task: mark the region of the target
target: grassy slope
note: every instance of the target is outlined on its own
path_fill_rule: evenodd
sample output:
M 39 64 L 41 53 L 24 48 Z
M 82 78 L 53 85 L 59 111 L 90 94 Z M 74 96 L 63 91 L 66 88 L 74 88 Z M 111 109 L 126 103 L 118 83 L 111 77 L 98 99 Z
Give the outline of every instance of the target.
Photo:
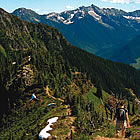
M 53 136 L 57 135 L 60 140 L 62 137 L 66 137 L 69 134 L 72 127 L 71 121 L 70 117 L 67 116 L 67 109 L 66 105 L 63 105 L 61 101 L 57 100 L 54 99 L 50 97 L 44 92 L 37 95 L 37 97 L 41 100 L 39 101 L 34 101 L 30 102 L 30 97 L 27 97 L 24 101 L 24 102 L 23 106 L 18 109 L 12 110 L 14 112 L 6 118 L 8 118 L 8 122 L 7 127 L 1 129 L 0 134 L 0 139 L 10 138 L 17 139 L 21 139 L 23 138 L 28 140 L 29 139 L 35 139 L 37 138 L 40 131 L 47 125 L 47 121 L 48 119 L 53 117 L 58 116 L 59 118 L 58 122 L 54 125 L 54 131 L 50 132 L 54 135 Z M 84 94 L 83 95 L 86 101 L 89 102 L 94 102 L 95 104 L 96 110 L 100 105 L 100 109 L 96 111 L 102 111 L 104 110 L 102 105 L 101 104 L 100 99 L 96 97 L 93 93 L 97 92 L 96 91 L 96 88 L 92 88 L 90 91 Z M 53 102 L 54 104 L 54 102 L 58 104 L 57 105 L 56 107 L 47 107 L 48 104 Z M 103 96 L 108 96 L 106 92 Z M 75 94 L 77 94 L 77 89 L 76 92 Z
M 94 86 L 89 92 L 83 95 L 85 99 L 85 101 L 89 103 L 92 102 L 94 103 L 95 108 L 97 112 L 104 112 L 104 106 L 102 104 L 100 99 L 96 96 L 95 97 L 96 89 Z M 103 103 L 104 101 L 109 95 L 109 94 L 104 91 L 103 92 Z
M 8 128 L 2 128 L 4 129 L 0 131 L 0 139 L 10 138 L 19 139 L 23 138 L 26 139 L 36 139 L 38 135 L 42 128 L 44 128 L 47 124 L 47 120 L 52 117 L 58 116 L 62 116 L 63 110 L 62 112 L 63 105 L 61 105 L 59 101 L 57 102 L 52 99 L 51 99 L 45 95 L 39 95 L 40 101 L 34 101 L 30 102 L 28 97 L 25 102 L 24 107 L 15 111 L 12 115 L 8 116 L 9 120 L 9 123 Z M 55 102 L 57 103 L 57 107 L 47 107 L 48 104 L 53 102 Z
M 28 140 L 32 139 L 33 140 L 38 138 L 38 135 L 41 130 L 47 125 L 47 120 L 53 117 L 59 116 L 59 120 L 54 124 L 53 129 L 50 133 L 54 136 L 57 136 L 57 139 L 62 139 L 69 135 L 72 128 L 72 122 L 69 115 L 68 117 L 67 114 L 67 105 L 63 105 L 61 101 L 52 98 L 47 95 L 44 92 L 37 95 L 40 100 L 41 101 L 33 101 L 31 102 L 29 101 L 30 97 L 26 98 L 25 102 L 22 108 L 15 110 L 13 114 L 8 116 L 9 123 L 7 127 L 0 130 L 0 139 L 3 140 L 6 138 L 15 139 L 23 139 L 21 138 Z M 79 139 L 83 137 L 85 139 L 91 138 L 91 139 L 97 136 L 98 135 L 108 137 L 114 137 L 115 133 L 115 127 L 114 123 L 105 120 L 104 124 L 99 128 L 101 129 L 97 129 L 92 136 L 88 137 L 84 136 L 75 136 L 75 139 Z M 95 97 L 96 90 L 95 86 L 88 92 L 83 94 L 83 96 L 85 100 L 85 102 L 93 102 L 95 107 L 95 110 L 99 113 L 100 111 L 100 113 L 104 112 L 104 117 L 105 115 L 105 111 L 100 99 L 96 96 Z M 137 126 L 130 129 L 129 129 L 127 133 L 129 133 L 133 134 L 133 139 L 135 136 L 134 134 L 138 133 L 138 128 Z M 103 91 L 103 103 L 107 97 L 108 99 L 109 94 Z M 48 104 L 54 102 L 58 105 L 57 106 L 47 107 Z M 134 122 L 135 118 L 133 121 Z

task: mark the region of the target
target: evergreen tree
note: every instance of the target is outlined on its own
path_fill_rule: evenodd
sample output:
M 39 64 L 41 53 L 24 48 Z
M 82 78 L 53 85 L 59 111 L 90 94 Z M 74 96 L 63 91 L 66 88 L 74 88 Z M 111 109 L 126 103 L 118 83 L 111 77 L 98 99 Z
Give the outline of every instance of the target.
M 104 113 L 102 113 L 102 123 L 104 123 Z
M 135 106 L 133 102 L 132 109 L 132 114 L 135 115 Z
M 128 100 L 128 114 L 130 114 L 130 102 Z
M 97 89 L 96 96 L 102 99 L 103 98 L 102 95 L 102 89 L 100 83 L 97 87 Z

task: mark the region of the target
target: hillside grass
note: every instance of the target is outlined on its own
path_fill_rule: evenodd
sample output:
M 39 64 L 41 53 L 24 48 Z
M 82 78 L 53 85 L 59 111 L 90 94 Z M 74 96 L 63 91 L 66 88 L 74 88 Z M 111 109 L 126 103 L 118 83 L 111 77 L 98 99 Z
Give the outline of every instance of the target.
M 67 105 L 62 104 L 62 102 L 58 100 L 56 100 L 48 96 L 44 93 L 40 93 L 37 97 L 41 100 L 37 101 L 33 101 L 31 102 L 29 101 L 30 97 L 26 99 L 23 107 L 14 111 L 10 117 L 9 115 L 7 120 L 4 121 L 9 121 L 7 127 L 3 127 L 0 131 L 0 138 L 1 140 L 10 139 L 20 139 L 33 140 L 38 139 L 38 135 L 41 130 L 47 125 L 47 120 L 53 117 L 54 117 L 58 116 L 59 118 L 57 122 L 52 126 L 53 130 L 49 132 L 53 136 L 57 136 L 57 139 L 60 140 L 65 138 L 70 135 L 70 132 L 72 128 L 72 121 L 70 120 L 70 116 L 68 116 L 67 111 Z M 75 134 L 74 135 L 73 133 L 74 139 L 94 139 L 96 136 L 113 137 L 115 136 L 115 126 L 114 122 L 110 121 L 104 120 L 104 122 L 99 128 L 94 131 L 93 135 L 89 136 L 82 134 L 78 136 L 74 136 Z M 83 98 L 84 98 L 86 102 L 91 103 L 89 102 L 94 102 L 94 107 L 97 112 L 102 114 L 103 111 L 105 117 L 105 110 L 103 104 L 102 104 L 100 99 L 96 96 L 95 95 L 97 89 L 94 87 L 88 92 L 83 94 Z M 139 128 L 140 127 L 136 126 L 132 128 L 127 130 L 127 134 L 131 133 L 133 139 L 137 138 L 139 133 Z M 107 92 L 103 91 L 102 90 L 103 96 L 103 102 L 110 96 Z M 56 102 L 56 106 L 47 107 L 47 105 Z M 130 109 L 132 109 L 132 104 L 130 104 Z
M 48 97 L 43 95 L 43 99 L 40 94 L 40 101 L 34 101 L 30 102 L 29 99 L 27 100 L 23 108 L 19 109 L 14 112 L 13 111 L 11 116 L 10 114 L 5 121 L 9 121 L 7 127 L 3 127 L 0 131 L 0 138 L 1 140 L 5 140 L 6 138 L 13 139 L 27 139 L 25 140 L 37 139 L 38 137 L 39 132 L 47 125 L 47 120 L 53 117 L 57 117 L 55 116 L 61 117 L 64 112 L 63 108 L 65 107 L 58 101 L 52 99 Z M 53 102 L 56 102 L 57 105 L 55 106 L 47 107 L 48 104 Z
M 104 112 L 105 113 L 104 107 L 101 101 L 96 95 L 96 91 L 97 91 L 96 87 L 93 87 L 90 91 L 84 94 L 83 96 L 86 102 L 89 103 L 93 102 L 94 104 L 95 110 L 98 112 Z M 109 94 L 103 90 L 102 91 L 103 99 L 102 100 L 104 104 L 105 99 L 109 97 Z

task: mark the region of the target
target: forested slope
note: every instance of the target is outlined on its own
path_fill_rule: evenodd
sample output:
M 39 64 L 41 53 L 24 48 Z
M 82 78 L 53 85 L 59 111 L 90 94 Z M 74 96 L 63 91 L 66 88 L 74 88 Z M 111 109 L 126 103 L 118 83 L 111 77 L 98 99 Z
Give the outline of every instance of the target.
M 4 95 L 6 101 L 8 95 L 2 92 L 5 90 L 9 90 L 19 95 L 18 86 L 15 87 L 14 91 L 9 88 L 7 83 L 12 80 L 18 70 L 23 69 L 20 65 L 21 65 L 26 57 L 30 56 L 31 60 L 30 64 L 32 69 L 35 74 L 34 79 L 34 83 L 45 86 L 46 84 L 50 84 L 51 89 L 56 89 L 61 91 L 64 83 L 66 83 L 68 75 L 70 78 L 70 70 L 76 67 L 76 71 L 80 71 L 86 73 L 89 79 L 96 85 L 99 83 L 105 90 L 114 92 L 118 94 L 122 93 L 125 88 L 132 88 L 137 95 L 139 95 L 140 87 L 139 88 L 140 78 L 140 73 L 133 68 L 127 65 L 123 64 L 116 63 L 102 59 L 79 49 L 72 46 L 65 40 L 61 33 L 56 30 L 56 29 L 46 25 L 40 24 L 36 24 L 25 22 L 18 18 L 7 13 L 1 9 L 0 12 L 0 19 L 1 17 L 0 26 L 1 26 L 0 31 L 0 43 L 1 47 L 0 51 L 1 53 L 0 57 L 1 65 L 0 64 L 1 69 L 0 78 L 2 89 L 1 94 L 5 94 Z M 20 94 L 25 90 L 24 83 L 21 79 L 19 86 L 20 91 L 22 91 Z M 16 61 L 15 66 L 12 62 Z

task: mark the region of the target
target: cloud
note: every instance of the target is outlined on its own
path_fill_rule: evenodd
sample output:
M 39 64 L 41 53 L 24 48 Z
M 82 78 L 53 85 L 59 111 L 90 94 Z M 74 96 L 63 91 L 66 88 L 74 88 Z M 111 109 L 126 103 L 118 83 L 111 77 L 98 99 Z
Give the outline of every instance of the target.
M 135 4 L 136 3 L 140 4 L 140 0 L 135 0 Z
M 66 8 L 69 9 L 73 9 L 75 8 L 69 5 L 67 5 Z
M 125 4 L 134 3 L 140 3 L 140 0 L 100 0 L 104 2 L 119 3 L 123 4 L 127 3 Z
M 41 10 L 39 9 L 35 9 L 36 12 L 39 12 Z

